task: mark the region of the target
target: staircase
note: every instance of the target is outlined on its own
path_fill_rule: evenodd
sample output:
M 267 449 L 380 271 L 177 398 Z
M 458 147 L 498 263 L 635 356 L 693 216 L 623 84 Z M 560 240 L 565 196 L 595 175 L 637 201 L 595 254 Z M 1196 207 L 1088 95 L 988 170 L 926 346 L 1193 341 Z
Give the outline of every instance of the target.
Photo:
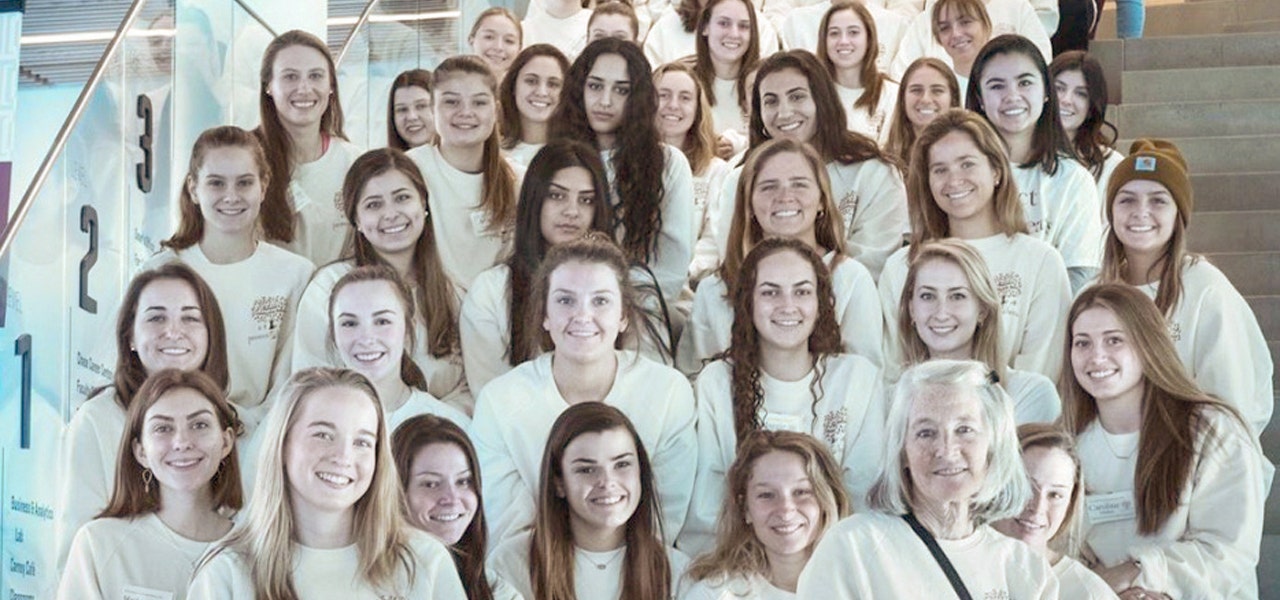
M 1114 4 L 1104 14 L 1098 37 L 1090 48 L 1106 68 L 1112 105 L 1107 115 L 1121 133 L 1117 147 L 1125 151 L 1134 137 L 1160 137 L 1172 139 L 1184 153 L 1192 173 L 1196 204 L 1188 241 L 1192 250 L 1205 255 L 1228 276 L 1255 311 L 1276 363 L 1280 357 L 1280 3 L 1275 0 L 1147 0 L 1146 37 L 1140 40 L 1115 40 Z M 1261 598 L 1280 600 L 1280 491 L 1274 486 L 1267 503 L 1261 559 L 1258 569 Z M 1273 464 L 1280 464 L 1280 418 L 1275 418 L 1262 436 L 1262 446 Z

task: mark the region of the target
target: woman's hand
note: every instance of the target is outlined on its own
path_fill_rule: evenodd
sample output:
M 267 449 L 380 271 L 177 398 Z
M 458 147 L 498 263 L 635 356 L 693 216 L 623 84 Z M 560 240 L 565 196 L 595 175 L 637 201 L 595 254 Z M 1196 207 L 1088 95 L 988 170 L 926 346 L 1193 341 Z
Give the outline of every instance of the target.
M 727 160 L 736 154 L 733 142 L 730 138 L 724 135 L 719 135 L 716 141 L 716 146 L 715 150 L 716 156 L 722 159 Z
M 1136 589 L 1133 584 L 1140 573 L 1140 569 L 1136 562 L 1130 560 L 1109 568 L 1102 568 L 1096 569 L 1097 574 L 1117 593 L 1127 593 L 1131 588 Z

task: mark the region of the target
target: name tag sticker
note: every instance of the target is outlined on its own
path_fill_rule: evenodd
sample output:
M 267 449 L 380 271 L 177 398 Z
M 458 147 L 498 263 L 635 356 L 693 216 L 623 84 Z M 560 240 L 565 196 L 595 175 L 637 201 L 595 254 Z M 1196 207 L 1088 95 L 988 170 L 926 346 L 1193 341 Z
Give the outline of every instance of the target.
M 801 416 L 771 413 L 764 414 L 763 424 L 765 429 L 771 431 L 787 431 L 805 433 L 809 433 Z
M 174 600 L 174 594 L 170 592 L 145 588 L 137 586 L 125 586 L 122 591 L 122 600 Z
M 1099 524 L 1136 519 L 1136 506 L 1132 490 L 1101 494 L 1086 495 L 1086 504 L 1087 516 L 1091 524 Z

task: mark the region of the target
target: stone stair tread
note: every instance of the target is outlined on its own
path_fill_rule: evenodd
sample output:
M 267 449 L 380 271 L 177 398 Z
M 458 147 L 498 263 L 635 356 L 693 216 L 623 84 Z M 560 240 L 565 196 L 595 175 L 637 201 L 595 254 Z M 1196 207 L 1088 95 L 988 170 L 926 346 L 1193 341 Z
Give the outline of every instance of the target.
M 1256 210 L 1254 211 L 1216 211 L 1196 212 L 1193 221 L 1193 226 L 1189 228 L 1188 245 L 1192 251 L 1207 253 L 1220 252 L 1261 252 L 1280 251 L 1280 210 Z
M 1280 133 L 1280 97 L 1269 99 L 1186 101 L 1170 102 L 1124 103 L 1117 106 L 1114 113 L 1109 111 L 1108 115 L 1119 131 L 1130 137 L 1148 136 L 1157 137 L 1212 137 L 1253 136 Z
M 1280 34 L 1273 32 L 1252 33 L 1183 35 L 1112 41 L 1121 45 L 1122 68 L 1129 70 L 1152 70 L 1244 66 L 1262 66 L 1280 63 Z
M 1176 136 L 1165 136 L 1180 147 L 1193 174 L 1271 171 L 1280 171 L 1280 133 L 1257 135 L 1211 136 L 1196 137 Z M 1127 150 L 1133 139 L 1118 140 L 1116 147 Z

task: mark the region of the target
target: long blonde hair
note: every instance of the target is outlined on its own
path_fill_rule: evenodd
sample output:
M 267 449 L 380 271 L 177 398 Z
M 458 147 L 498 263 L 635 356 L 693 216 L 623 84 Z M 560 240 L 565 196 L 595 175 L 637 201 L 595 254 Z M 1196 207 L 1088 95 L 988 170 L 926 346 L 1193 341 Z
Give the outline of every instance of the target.
M 377 439 L 375 447 L 375 465 L 369 488 L 355 504 L 351 532 L 356 541 L 358 560 L 357 572 L 375 588 L 386 589 L 415 579 L 416 558 L 409 545 L 409 526 L 403 517 L 405 501 L 397 479 L 382 405 L 373 386 L 363 375 L 347 369 L 316 367 L 295 373 L 262 424 L 263 439 L 258 458 L 259 468 L 247 516 L 226 538 L 211 549 L 196 568 L 197 572 L 223 551 L 237 555 L 247 567 L 255 592 L 255 600 L 296 600 L 298 596 L 292 580 L 296 550 L 294 535 L 296 525 L 291 502 L 291 493 L 284 463 L 284 452 L 291 428 L 297 420 L 301 403 L 316 391 L 328 388 L 347 388 L 368 397 L 377 412 Z

